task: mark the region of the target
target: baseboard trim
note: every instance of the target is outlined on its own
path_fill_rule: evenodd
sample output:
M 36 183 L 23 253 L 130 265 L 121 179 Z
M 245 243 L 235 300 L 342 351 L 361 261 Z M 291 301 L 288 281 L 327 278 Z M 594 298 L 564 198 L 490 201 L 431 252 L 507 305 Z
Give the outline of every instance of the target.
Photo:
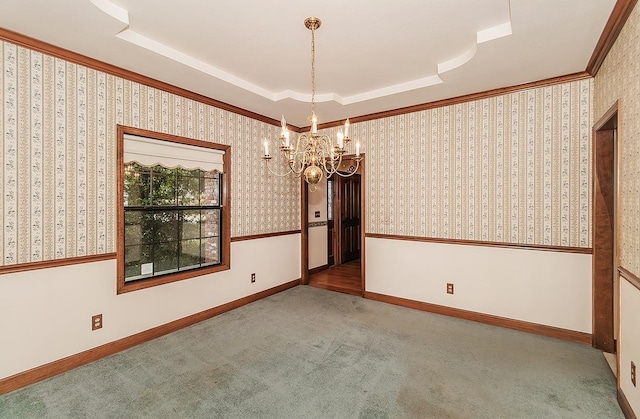
M 638 419 L 624 393 L 620 387 L 617 387 L 617 399 L 623 413 L 626 419 Z
M 239 299 L 171 322 L 85 351 L 14 375 L 0 380 L 0 395 L 16 390 L 106 357 L 143 343 L 192 325 L 240 307 L 286 290 L 300 284 L 300 278 Z
M 312 275 L 329 269 L 329 265 L 327 264 L 313 268 L 309 270 L 309 274 Z
M 591 334 L 565 329 L 517 320 L 491 315 L 429 303 L 376 293 L 367 291 L 364 295 L 365 298 L 410 308 L 449 316 L 482 323 L 511 329 L 554 338 L 591 345 L 592 338 Z

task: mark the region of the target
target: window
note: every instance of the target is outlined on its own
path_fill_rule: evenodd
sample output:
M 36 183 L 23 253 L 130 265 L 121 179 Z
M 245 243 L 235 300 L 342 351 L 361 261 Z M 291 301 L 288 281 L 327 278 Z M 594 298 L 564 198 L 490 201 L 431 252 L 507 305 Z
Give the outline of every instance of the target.
M 122 162 L 119 179 L 118 214 L 118 292 L 125 292 L 193 277 L 229 268 L 229 243 L 228 202 L 225 192 L 228 188 L 229 176 L 228 171 L 229 147 L 225 146 L 131 128 L 119 127 L 118 152 Z

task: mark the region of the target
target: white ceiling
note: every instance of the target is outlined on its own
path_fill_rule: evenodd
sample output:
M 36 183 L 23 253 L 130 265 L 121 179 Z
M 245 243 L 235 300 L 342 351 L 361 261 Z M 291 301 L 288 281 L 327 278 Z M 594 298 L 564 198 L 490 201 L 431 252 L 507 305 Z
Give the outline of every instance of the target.
M 239 107 L 278 120 L 282 114 L 295 126 L 308 126 L 310 91 L 311 32 L 303 25 L 305 18 L 314 15 L 323 21 L 316 33 L 316 113 L 321 123 L 429 102 L 584 71 L 613 8 L 616 0 L 372 0 L 301 0 L 288 2 L 272 0 L 192 0 L 179 2 L 174 0 L 1 0 L 0 5 L 0 27 L 11 30 Z

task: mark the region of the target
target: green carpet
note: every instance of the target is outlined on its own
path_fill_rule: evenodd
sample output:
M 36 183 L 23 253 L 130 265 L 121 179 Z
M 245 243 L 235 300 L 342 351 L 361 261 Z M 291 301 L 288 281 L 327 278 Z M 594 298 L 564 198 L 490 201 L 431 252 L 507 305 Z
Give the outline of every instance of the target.
M 582 345 L 399 307 L 306 286 L 299 286 L 150 342 L 20 390 L 0 397 L 0 418 L 546 418 L 623 418 L 616 400 L 615 380 L 601 352 Z

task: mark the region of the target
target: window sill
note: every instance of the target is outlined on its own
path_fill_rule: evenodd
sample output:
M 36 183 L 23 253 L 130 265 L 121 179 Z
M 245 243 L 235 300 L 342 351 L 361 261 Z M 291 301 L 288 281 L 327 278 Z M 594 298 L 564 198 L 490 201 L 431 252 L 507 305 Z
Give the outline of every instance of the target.
M 119 278 L 117 290 L 117 294 L 121 294 L 148 288 L 192 278 L 231 269 L 228 263 L 226 264 L 222 264 L 181 271 L 160 276 L 143 279 L 130 282 L 125 282 L 124 278 Z

